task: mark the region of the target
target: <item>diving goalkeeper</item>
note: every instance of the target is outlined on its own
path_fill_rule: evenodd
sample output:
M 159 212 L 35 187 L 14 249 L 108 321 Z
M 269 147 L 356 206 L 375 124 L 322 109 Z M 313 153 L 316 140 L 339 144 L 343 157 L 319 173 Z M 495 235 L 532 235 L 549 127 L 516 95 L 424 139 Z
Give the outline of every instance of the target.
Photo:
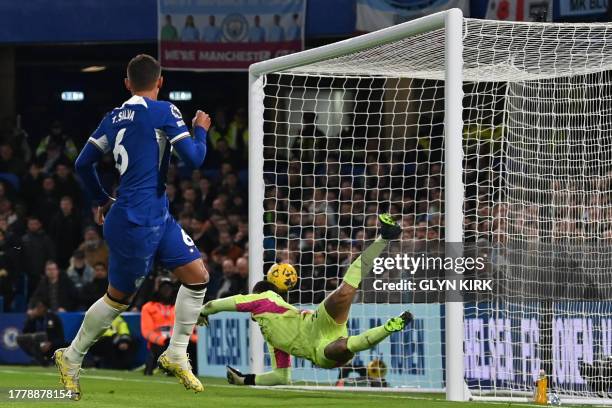
M 380 235 L 349 267 L 340 286 L 321 303 L 314 312 L 309 310 L 299 310 L 285 301 L 279 293 L 278 287 L 268 280 L 259 281 L 254 287 L 252 294 L 235 296 L 211 301 L 204 304 L 197 324 L 208 325 L 208 317 L 213 314 L 225 311 L 249 312 L 258 324 L 267 343 L 272 362 L 273 371 L 262 374 L 244 374 L 231 367 L 227 366 L 227 377 L 230 384 L 243 385 L 277 385 L 286 384 L 291 381 L 291 355 L 309 360 L 317 366 L 329 369 L 342 366 L 351 360 L 355 353 L 372 348 L 393 333 L 404 329 L 412 319 L 411 313 L 407 311 L 400 316 L 389 319 L 384 325 L 372 328 L 358 335 L 348 336 L 347 323 L 352 302 L 363 276 L 371 271 L 374 259 L 380 255 L 390 240 L 397 239 L 401 234 L 401 226 L 388 214 L 379 215 L 380 227 Z M 291 265 L 284 265 L 291 269 L 295 273 Z

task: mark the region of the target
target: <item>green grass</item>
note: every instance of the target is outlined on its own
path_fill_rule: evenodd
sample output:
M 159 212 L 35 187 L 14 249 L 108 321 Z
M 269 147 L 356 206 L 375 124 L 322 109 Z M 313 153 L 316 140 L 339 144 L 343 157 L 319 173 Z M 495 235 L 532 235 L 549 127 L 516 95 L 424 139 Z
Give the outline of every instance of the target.
M 186 408 L 220 408 L 235 407 L 254 408 L 261 407 L 272 408 L 276 407 L 305 408 L 319 407 L 334 408 L 378 407 L 390 408 L 399 407 L 434 408 L 450 407 L 465 408 L 480 408 L 486 406 L 504 407 L 511 404 L 474 403 L 476 402 L 456 403 L 445 401 L 443 394 L 421 394 L 372 392 L 330 391 L 311 391 L 292 389 L 280 389 L 240 387 L 228 385 L 222 378 L 202 378 L 206 389 L 201 395 L 188 392 L 174 379 L 161 374 L 150 377 L 143 376 L 141 372 L 129 372 L 91 369 L 84 372 L 81 378 L 83 397 L 79 402 L 56 400 L 35 401 L 31 400 L 8 400 L 8 389 L 59 389 L 59 384 L 55 368 L 0 366 L 0 406 L 25 407 L 73 407 L 77 404 L 82 407 L 135 408 L 177 407 Z M 528 404 L 512 404 L 512 406 L 528 406 Z

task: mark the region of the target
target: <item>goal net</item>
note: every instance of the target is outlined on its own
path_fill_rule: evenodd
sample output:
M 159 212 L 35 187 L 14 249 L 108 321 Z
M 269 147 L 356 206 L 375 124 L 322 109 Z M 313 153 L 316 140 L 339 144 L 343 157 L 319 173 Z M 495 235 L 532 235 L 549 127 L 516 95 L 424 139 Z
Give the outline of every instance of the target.
M 441 13 L 328 46 L 258 64 L 251 68 L 250 145 L 250 281 L 257 282 L 271 263 L 282 260 L 295 265 L 301 279 L 289 295 L 290 302 L 312 309 L 339 285 L 348 266 L 376 236 L 377 213 L 389 212 L 401 220 L 405 233 L 380 256 L 443 257 L 450 252 L 486 259 L 484 268 L 463 273 L 465 279 L 491 280 L 493 290 L 467 291 L 454 300 L 449 292 L 431 287 L 445 275 L 435 268 L 394 267 L 374 272 L 364 280 L 350 312 L 349 333 L 362 332 L 409 308 L 416 317 L 411 329 L 395 334 L 370 351 L 358 353 L 352 363 L 343 369 L 321 370 L 304 361 L 293 360 L 293 381 L 322 386 L 395 387 L 401 389 L 441 390 L 452 385 L 462 390 L 466 383 L 473 397 L 531 398 L 542 371 L 548 379 L 548 393 L 557 392 L 562 401 L 574 399 L 608 402 L 612 374 L 612 25 L 517 23 L 464 19 L 456 11 Z M 251 356 L 256 370 L 270 364 L 256 330 L 251 331 Z M 451 16 L 459 17 L 461 35 L 449 37 Z M 384 377 L 370 369 L 379 361 L 385 364 Z M 460 367 L 459 375 L 449 372 L 450 367 Z M 405 287 L 412 280 L 417 288 Z

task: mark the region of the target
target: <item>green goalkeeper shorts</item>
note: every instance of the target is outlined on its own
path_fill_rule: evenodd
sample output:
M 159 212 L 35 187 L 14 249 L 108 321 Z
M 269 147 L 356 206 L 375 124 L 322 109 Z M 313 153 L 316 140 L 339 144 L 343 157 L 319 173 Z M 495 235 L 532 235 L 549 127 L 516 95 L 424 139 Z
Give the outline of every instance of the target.
M 329 369 L 337 366 L 338 362 L 328 359 L 324 353 L 325 347 L 334 341 L 339 339 L 348 337 L 347 323 L 339 324 L 328 314 L 323 301 L 317 308 L 312 317 L 312 325 L 311 338 L 315 344 L 314 357 L 312 362 L 319 367 Z

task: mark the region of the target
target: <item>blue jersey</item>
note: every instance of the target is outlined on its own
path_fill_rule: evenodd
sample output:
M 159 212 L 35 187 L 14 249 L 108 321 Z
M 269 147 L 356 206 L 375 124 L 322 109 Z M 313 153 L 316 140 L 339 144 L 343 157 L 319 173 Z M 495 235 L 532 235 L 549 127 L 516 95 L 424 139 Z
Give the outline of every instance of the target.
M 109 247 L 109 281 L 111 286 L 127 294 L 134 293 L 156 260 L 170 270 L 197 260 L 200 255 L 191 238 L 168 213 L 168 203 L 165 191 L 165 180 L 171 152 L 174 147 L 189 167 L 198 168 L 206 156 L 206 129 L 195 125 L 192 138 L 186 127 L 179 110 L 169 102 L 157 101 L 135 95 L 118 108 L 108 113 L 91 136 L 75 162 L 76 170 L 97 206 L 108 205 L 110 197 L 101 186 L 95 166 L 106 152 L 112 152 L 120 177 L 116 201 L 106 216 L 104 223 L 104 235 Z
M 191 136 L 177 107 L 167 101 L 157 101 L 135 95 L 122 105 L 108 113 L 88 140 L 104 153 L 112 152 L 120 178 L 115 206 L 123 209 L 129 221 L 139 225 L 158 225 L 164 221 L 168 213 L 168 204 L 165 192 L 165 180 L 173 144 Z

